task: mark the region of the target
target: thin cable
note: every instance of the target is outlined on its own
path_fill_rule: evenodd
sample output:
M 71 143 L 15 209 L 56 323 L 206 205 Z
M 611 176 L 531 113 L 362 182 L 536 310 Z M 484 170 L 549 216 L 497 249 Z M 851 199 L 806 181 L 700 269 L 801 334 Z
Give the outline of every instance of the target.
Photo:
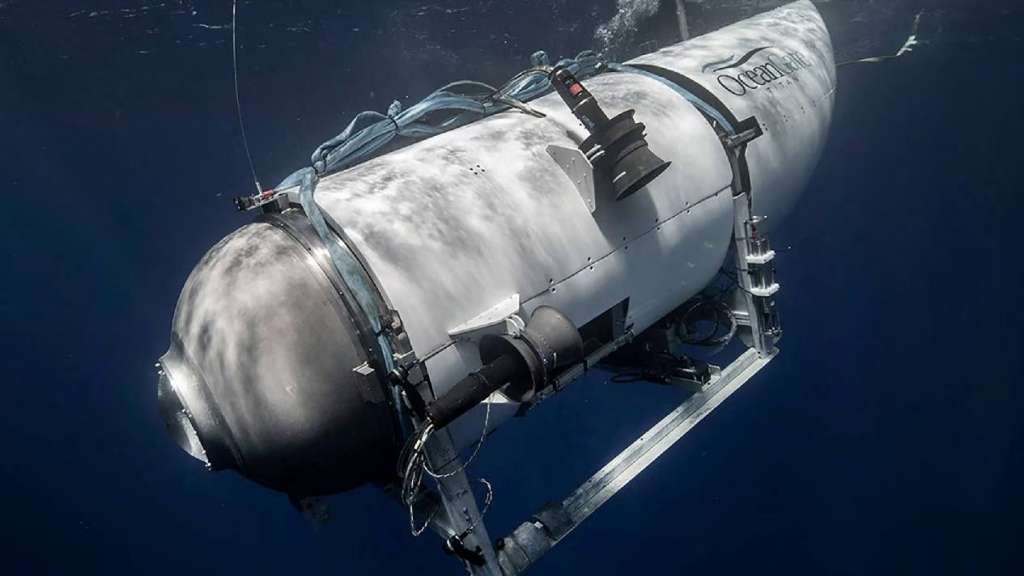
M 411 506 L 418 492 L 422 481 L 423 469 L 423 464 L 425 457 L 424 447 L 433 431 L 433 424 L 428 424 L 417 430 L 407 442 L 403 449 L 399 459 L 399 473 L 403 478 L 401 496 L 403 503 Z
M 429 515 L 422 526 L 417 528 L 415 525 L 415 517 L 414 508 L 412 504 L 409 505 L 410 525 L 411 532 L 414 537 L 419 537 L 431 524 L 441 506 L 439 503 Z
M 261 194 L 263 190 L 257 176 L 246 134 L 240 100 L 238 72 L 237 45 L 237 0 L 232 0 L 232 48 L 233 70 L 234 92 L 237 116 L 244 148 L 252 175 L 257 194 Z
M 469 459 L 456 470 L 443 474 L 438 474 L 430 470 L 426 460 L 425 445 L 434 431 L 433 425 L 428 423 L 415 432 L 407 441 L 400 453 L 398 463 L 399 473 L 402 477 L 400 500 L 409 508 L 410 528 L 413 537 L 419 537 L 430 524 L 438 509 L 431 513 L 423 525 L 418 528 L 415 524 L 414 504 L 421 487 L 424 472 L 437 479 L 444 479 L 464 471 L 473 462 L 483 445 L 487 434 L 491 409 L 491 402 L 487 402 L 484 424 L 478 443 Z M 488 494 L 484 512 L 489 508 L 493 493 L 490 483 L 483 479 L 478 479 L 488 487 Z M 475 522 L 470 530 L 476 526 Z
M 484 506 L 476 518 L 464 532 L 467 534 L 472 533 L 475 528 L 483 519 L 489 510 L 493 501 L 493 488 L 489 481 L 481 477 L 475 479 L 486 486 L 487 492 L 485 499 Z
M 756 296 L 747 289 L 743 287 L 742 283 L 738 279 L 737 273 L 742 272 L 746 273 L 748 271 L 737 268 L 735 268 L 733 272 L 723 271 L 726 277 L 730 278 L 739 290 L 749 295 Z
M 839 68 L 849 65 L 861 63 L 878 63 L 899 58 L 913 50 L 913 47 L 920 44 L 917 34 L 921 18 L 925 10 L 922 10 L 917 13 L 911 30 L 910 35 L 905 43 L 895 54 L 882 56 L 864 58 L 840 63 L 835 66 Z
M 436 473 L 430 469 L 424 460 L 423 468 L 428 474 L 436 479 L 441 479 L 453 476 L 465 470 L 475 459 L 483 445 L 486 438 L 488 429 L 492 403 L 488 400 L 484 400 L 487 404 L 484 423 L 480 438 L 473 452 L 467 461 L 456 470 L 442 474 Z

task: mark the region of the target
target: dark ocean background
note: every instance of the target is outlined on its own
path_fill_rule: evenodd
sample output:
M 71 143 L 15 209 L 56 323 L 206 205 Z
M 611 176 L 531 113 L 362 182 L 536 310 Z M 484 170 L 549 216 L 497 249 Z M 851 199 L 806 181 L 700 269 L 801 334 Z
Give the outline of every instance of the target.
M 919 49 L 896 61 L 841 69 L 830 142 L 805 196 L 774 236 L 776 246 L 793 246 L 779 257 L 784 337 L 776 360 L 531 570 L 535 574 L 1024 574 L 1024 313 L 1021 306 L 1024 133 L 1024 13 L 1016 2 L 850 2 L 821 3 L 841 59 L 894 52 L 904 41 L 915 12 L 924 8 Z M 229 473 L 208 474 L 168 439 L 157 410 L 154 361 L 166 350 L 173 306 L 190 269 L 213 243 L 249 219 L 235 213 L 229 198 L 250 192 L 251 182 L 238 134 L 231 85 L 230 2 L 0 0 L 0 178 L 6 190 L 1 234 L 0 555 L 4 573 L 189 574 L 461 574 L 433 534 L 411 538 L 404 511 L 370 486 L 331 499 L 334 522 L 317 533 L 279 496 Z M 658 13 L 601 42 L 593 32 L 617 16 L 615 1 L 242 2 L 240 31 L 242 96 L 256 166 L 267 186 L 306 163 L 311 150 L 364 109 L 384 110 L 395 96 L 410 104 L 451 79 L 472 78 L 497 84 L 528 65 L 529 53 L 542 48 L 557 56 L 597 47 L 627 58 L 644 39 L 672 42 L 673 24 Z M 507 533 L 548 500 L 560 498 L 681 400 L 681 392 L 645 384 L 615 385 L 590 377 L 493 436 L 474 467 L 494 484 L 495 504 L 486 521 L 493 538 Z M 709 1 L 689 4 L 695 33 L 768 9 L 774 2 Z

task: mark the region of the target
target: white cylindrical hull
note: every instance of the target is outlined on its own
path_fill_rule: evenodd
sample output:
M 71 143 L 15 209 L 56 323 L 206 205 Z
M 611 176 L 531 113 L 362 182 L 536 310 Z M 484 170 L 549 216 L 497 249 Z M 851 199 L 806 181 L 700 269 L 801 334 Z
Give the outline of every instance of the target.
M 704 288 L 722 266 L 733 230 L 732 170 L 722 143 L 707 119 L 675 90 L 654 79 L 631 73 L 606 73 L 584 82 L 610 116 L 632 108 L 646 127 L 651 150 L 673 165 L 645 189 L 619 202 L 599 190 L 593 214 L 571 180 L 546 150 L 550 144 L 574 149 L 587 134 L 556 94 L 530 103 L 545 119 L 512 110 L 399 150 L 322 180 L 315 197 L 330 221 L 362 256 L 393 308 L 397 310 L 418 357 L 453 340 L 448 332 L 516 294 L 526 316 L 539 305 L 554 305 L 580 326 L 628 298 L 627 323 L 638 333 Z M 835 75 L 829 36 L 811 2 L 803 1 L 640 58 L 634 62 L 673 70 L 712 92 L 735 118 L 756 117 L 766 134 L 749 145 L 747 154 L 755 213 L 773 217 L 782 214 L 801 193 L 820 155 L 830 120 Z M 701 69 L 710 61 L 746 52 L 768 46 L 731 72 L 744 73 L 762 60 L 804 59 L 770 89 L 767 82 L 740 95 L 729 93 L 730 82 Z M 460 340 L 426 363 L 435 394 L 443 394 L 449 386 L 479 366 L 475 340 Z M 491 424 L 497 424 L 515 409 L 496 405 Z

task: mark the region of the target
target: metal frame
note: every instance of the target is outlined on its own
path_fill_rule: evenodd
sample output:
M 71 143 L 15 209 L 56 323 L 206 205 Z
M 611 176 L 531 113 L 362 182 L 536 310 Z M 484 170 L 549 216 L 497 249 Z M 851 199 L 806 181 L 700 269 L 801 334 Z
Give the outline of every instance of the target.
M 734 230 L 733 239 L 743 309 L 737 313 L 738 320 L 752 331 L 751 347 L 723 369 L 713 367 L 710 381 L 637 439 L 567 497 L 546 506 L 493 546 L 490 540 L 462 463 L 449 435 L 440 433 L 427 447 L 431 464 L 440 467 L 442 472 L 459 470 L 453 476 L 437 479 L 440 494 L 428 490 L 417 507 L 418 516 L 428 519 L 434 529 L 446 540 L 457 534 L 464 534 L 464 541 L 469 548 L 479 547 L 486 562 L 483 566 L 466 566 L 470 574 L 485 576 L 512 576 L 521 574 L 617 493 L 771 361 L 778 352 L 774 345 L 780 333 L 777 322 L 765 322 L 767 311 L 774 311 L 774 293 L 779 289 L 776 283 L 768 291 L 751 279 L 751 271 L 758 267 L 771 267 L 774 255 L 764 237 L 755 237 L 751 232 L 759 219 L 750 215 L 751 194 L 741 189 L 738 177 L 734 183 Z M 627 330 L 616 339 L 593 353 L 582 363 L 563 374 L 553 386 L 538 393 L 538 400 L 555 393 L 571 381 L 585 374 L 589 368 L 616 349 L 632 340 L 633 331 Z M 752 133 L 724 144 L 734 161 L 747 143 L 760 134 Z
M 641 436 L 562 501 L 546 507 L 518 527 L 511 535 L 502 539 L 497 558 L 504 576 L 514 576 L 522 573 L 638 475 L 773 359 L 777 351 L 773 349 L 766 357 L 752 347 L 727 367 L 705 387 L 704 391 L 694 394 Z
M 773 347 L 764 354 L 754 348 L 749 348 L 725 368 L 714 371 L 710 382 L 699 392 L 693 394 L 620 453 L 563 500 L 550 504 L 533 515 L 509 535 L 499 540 L 496 548 L 491 543 L 468 479 L 449 437 L 443 433 L 427 447 L 433 463 L 446 462 L 439 472 L 459 471 L 456 475 L 437 480 L 440 494 L 427 490 L 416 506 L 419 521 L 429 521 L 433 529 L 446 540 L 473 527 L 463 540 L 470 549 L 479 546 L 487 563 L 482 566 L 467 566 L 470 574 L 484 576 L 511 576 L 521 574 L 636 477 L 777 356 L 778 350 Z

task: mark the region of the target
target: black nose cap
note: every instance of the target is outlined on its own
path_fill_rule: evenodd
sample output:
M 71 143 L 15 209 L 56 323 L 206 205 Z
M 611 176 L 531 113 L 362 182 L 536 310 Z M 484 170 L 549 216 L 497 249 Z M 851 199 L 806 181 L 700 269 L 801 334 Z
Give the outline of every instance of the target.
M 643 188 L 666 170 L 672 164 L 663 160 L 650 150 L 645 141 L 641 140 L 642 144 L 620 159 L 613 167 L 613 185 L 616 201 L 626 198 Z

